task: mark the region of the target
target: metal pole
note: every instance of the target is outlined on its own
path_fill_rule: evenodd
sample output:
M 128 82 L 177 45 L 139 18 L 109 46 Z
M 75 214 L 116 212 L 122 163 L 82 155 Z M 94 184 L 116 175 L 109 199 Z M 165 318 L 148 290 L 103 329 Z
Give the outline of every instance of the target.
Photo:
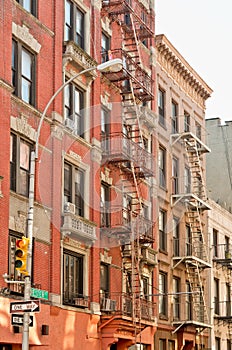
M 35 152 L 33 151 L 31 152 L 30 165 L 29 190 L 28 214 L 27 221 L 27 238 L 29 238 L 28 254 L 27 259 L 27 267 L 28 275 L 25 276 L 24 293 L 24 301 L 30 300 L 31 288 L 32 263 L 32 248 L 33 232 L 34 210 L 34 194 L 35 184 L 34 180 L 35 174 Z M 22 350 L 29 350 L 29 322 L 30 318 L 29 313 L 24 312 L 23 325 L 22 348 Z

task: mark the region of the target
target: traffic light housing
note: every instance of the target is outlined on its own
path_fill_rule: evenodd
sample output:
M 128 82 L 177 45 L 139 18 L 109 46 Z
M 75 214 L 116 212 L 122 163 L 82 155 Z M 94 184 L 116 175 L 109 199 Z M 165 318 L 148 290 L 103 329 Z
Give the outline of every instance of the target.
M 21 239 L 17 239 L 16 242 L 15 261 L 15 266 L 16 270 L 23 274 L 27 275 L 28 274 L 27 269 L 27 260 L 29 241 L 30 241 L 29 238 L 27 238 L 23 236 Z

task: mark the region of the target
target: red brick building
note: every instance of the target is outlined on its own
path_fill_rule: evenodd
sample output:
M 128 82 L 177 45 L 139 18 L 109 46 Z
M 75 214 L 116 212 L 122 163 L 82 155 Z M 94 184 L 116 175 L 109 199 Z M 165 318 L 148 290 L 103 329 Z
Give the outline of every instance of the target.
M 16 240 L 27 234 L 27 224 L 30 164 L 31 152 L 35 147 L 39 122 L 47 103 L 60 86 L 79 72 L 90 69 L 68 84 L 53 101 L 44 118 L 38 139 L 39 149 L 35 175 L 35 192 L 32 253 L 32 288 L 49 292 L 48 298 L 41 299 L 40 313 L 33 313 L 33 327 L 29 328 L 29 349 L 41 348 L 58 349 L 127 349 L 136 344 L 133 348 L 154 350 L 154 335 L 156 328 L 155 271 L 156 259 L 155 222 L 156 218 L 154 170 L 155 166 L 155 63 L 154 40 L 154 4 L 149 1 L 74 1 L 38 1 L 6 0 L 0 4 L 1 51 L 0 82 L 0 184 L 0 232 L 3 250 L 1 255 L 0 274 L 0 350 L 20 350 L 22 342 L 22 327 L 12 325 L 10 303 L 23 300 L 24 278 L 15 268 L 15 256 Z M 100 73 L 93 69 L 99 64 L 119 57 L 124 65 L 119 72 Z

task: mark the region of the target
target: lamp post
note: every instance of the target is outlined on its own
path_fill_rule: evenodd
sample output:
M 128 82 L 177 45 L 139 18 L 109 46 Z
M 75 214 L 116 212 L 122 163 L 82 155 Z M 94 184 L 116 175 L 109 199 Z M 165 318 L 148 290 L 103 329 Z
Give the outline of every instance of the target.
M 30 300 L 31 288 L 32 259 L 32 243 L 33 235 L 34 213 L 35 186 L 35 179 L 36 160 L 38 159 L 38 155 L 39 141 L 40 133 L 43 121 L 48 109 L 53 101 L 56 97 L 65 87 L 79 76 L 91 71 L 96 70 L 100 72 L 119 72 L 122 68 L 122 59 L 112 59 L 96 66 L 86 69 L 74 75 L 62 85 L 57 90 L 50 99 L 47 104 L 41 116 L 36 134 L 35 149 L 31 152 L 30 165 L 29 190 L 29 197 L 27 219 L 27 238 L 29 238 L 28 254 L 27 259 L 27 267 L 28 275 L 25 276 L 24 289 L 24 300 Z M 29 350 L 29 324 L 30 318 L 29 313 L 25 312 L 24 314 L 23 325 L 22 350 Z

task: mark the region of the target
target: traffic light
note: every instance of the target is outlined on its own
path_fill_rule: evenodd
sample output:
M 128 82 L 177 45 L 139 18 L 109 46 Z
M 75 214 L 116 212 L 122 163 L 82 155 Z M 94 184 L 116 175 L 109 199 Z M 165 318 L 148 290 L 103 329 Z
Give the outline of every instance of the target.
M 28 274 L 27 269 L 27 259 L 29 240 L 30 239 L 23 236 L 21 239 L 17 239 L 16 242 L 15 261 L 15 266 L 16 270 L 17 270 L 23 274 L 27 275 Z

